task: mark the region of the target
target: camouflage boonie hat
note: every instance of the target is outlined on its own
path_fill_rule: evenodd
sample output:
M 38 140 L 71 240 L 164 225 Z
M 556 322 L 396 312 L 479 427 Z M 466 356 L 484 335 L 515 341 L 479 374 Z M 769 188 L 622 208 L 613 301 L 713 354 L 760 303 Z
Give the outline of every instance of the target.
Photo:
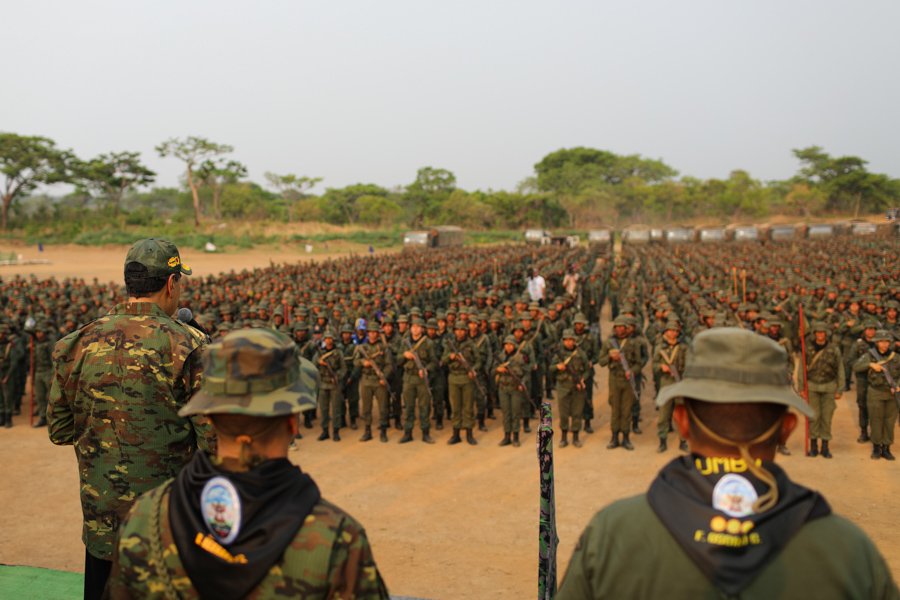
M 563 340 L 568 339 L 573 339 L 573 340 L 577 339 L 577 337 L 573 329 L 566 329 L 563 331 L 562 338 Z
M 625 315 L 620 315 L 616 317 L 613 323 L 613 326 L 627 326 L 631 324 L 630 318 Z
M 819 321 L 813 323 L 811 330 L 813 333 L 820 332 L 824 332 L 829 333 L 829 327 L 825 322 Z
M 518 342 L 514 336 L 510 335 L 506 336 L 503 343 L 506 344 L 518 345 Z
M 149 238 L 137 241 L 129 250 L 125 260 L 125 266 L 133 262 L 146 266 L 149 276 L 156 277 L 167 276 L 178 272 L 188 275 L 192 275 L 192 269 L 186 265 L 182 263 L 178 249 L 173 243 L 162 239 Z
M 889 331 L 882 329 L 878 329 L 872 339 L 873 342 L 884 341 L 893 341 L 893 337 Z
M 724 327 L 704 331 L 695 337 L 688 350 L 682 380 L 661 389 L 656 400 L 657 406 L 664 406 L 671 398 L 684 397 L 712 403 L 777 403 L 793 408 L 807 417 L 814 417 L 814 412 L 793 390 L 785 370 L 787 354 L 783 347 L 771 339 L 740 328 Z
M 588 319 L 586 317 L 583 313 L 578 313 L 575 317 L 573 321 L 573 324 L 579 324 L 588 325 L 589 323 Z
M 317 369 L 308 361 L 300 357 L 297 346 L 285 335 L 270 329 L 242 329 L 228 334 L 219 342 L 207 346 L 203 357 L 204 367 L 202 388 L 179 412 L 180 416 L 219 414 L 239 414 L 262 417 L 284 416 L 315 409 L 318 385 Z

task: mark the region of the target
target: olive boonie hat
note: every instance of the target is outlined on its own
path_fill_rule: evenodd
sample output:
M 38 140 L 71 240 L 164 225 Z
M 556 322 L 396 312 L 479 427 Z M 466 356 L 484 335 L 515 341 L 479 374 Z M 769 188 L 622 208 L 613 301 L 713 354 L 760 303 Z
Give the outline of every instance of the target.
M 562 335 L 562 339 L 576 339 L 577 337 L 574 331 L 574 329 L 565 329 Z
M 713 403 L 775 403 L 794 408 L 806 417 L 814 417 L 814 412 L 791 388 L 786 369 L 787 356 L 783 347 L 769 338 L 736 327 L 721 327 L 702 332 L 693 339 L 686 356 L 686 363 L 682 380 L 661 389 L 656 401 L 657 406 L 664 406 L 671 398 L 686 397 Z
M 893 341 L 893 337 L 889 331 L 882 329 L 877 330 L 872 339 L 872 341 L 876 342 L 881 341 Z
M 228 334 L 219 342 L 209 345 L 204 351 L 204 375 L 201 389 L 179 412 L 180 416 L 203 414 L 239 414 L 263 417 L 284 416 L 314 409 L 316 405 L 318 382 L 317 369 L 308 361 L 300 357 L 297 347 L 290 338 L 274 330 L 258 328 L 237 330 Z
M 125 260 L 125 266 L 132 262 L 142 264 L 147 268 L 149 275 L 154 277 L 165 276 L 179 272 L 188 275 L 192 275 L 192 269 L 186 265 L 182 263 L 178 249 L 173 243 L 162 239 L 149 238 L 137 241 L 129 250 Z

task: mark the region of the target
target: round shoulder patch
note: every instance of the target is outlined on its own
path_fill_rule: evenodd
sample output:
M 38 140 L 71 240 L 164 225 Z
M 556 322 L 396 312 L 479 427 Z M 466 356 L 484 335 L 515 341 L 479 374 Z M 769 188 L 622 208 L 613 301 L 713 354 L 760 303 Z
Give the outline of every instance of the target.
M 200 501 L 203 519 L 210 531 L 222 545 L 227 545 L 233 542 L 239 534 L 241 523 L 241 504 L 239 494 L 230 480 L 221 476 L 217 476 L 210 479 L 205 485 L 202 491 Z
M 721 478 L 714 488 L 712 498 L 712 507 L 734 517 L 744 517 L 754 513 L 753 505 L 758 498 L 758 494 L 750 481 L 743 476 L 731 473 Z

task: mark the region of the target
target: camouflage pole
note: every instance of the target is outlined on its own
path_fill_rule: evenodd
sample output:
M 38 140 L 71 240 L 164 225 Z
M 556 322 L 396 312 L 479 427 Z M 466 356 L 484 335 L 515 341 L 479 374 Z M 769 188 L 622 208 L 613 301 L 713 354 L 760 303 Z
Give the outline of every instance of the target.
M 801 348 L 801 355 L 803 379 L 803 396 L 805 401 L 809 403 L 808 392 L 808 382 L 807 359 L 805 333 L 803 308 L 802 304 L 798 304 L 799 322 L 799 333 Z M 810 444 L 809 429 L 810 425 L 808 416 L 805 419 L 805 454 L 809 456 Z
M 553 444 L 552 408 L 549 401 L 545 399 L 540 406 L 541 423 L 536 437 L 540 471 L 540 508 L 539 531 L 539 565 L 538 574 L 539 600 L 553 600 L 557 588 L 556 573 L 556 553 L 559 540 L 556 527 L 553 461 Z
M 35 382 L 35 366 L 34 361 L 35 357 L 34 344 L 34 335 L 29 335 L 30 374 L 29 373 L 30 381 L 29 408 L 29 425 L 34 426 L 34 400 L 35 394 L 34 390 Z

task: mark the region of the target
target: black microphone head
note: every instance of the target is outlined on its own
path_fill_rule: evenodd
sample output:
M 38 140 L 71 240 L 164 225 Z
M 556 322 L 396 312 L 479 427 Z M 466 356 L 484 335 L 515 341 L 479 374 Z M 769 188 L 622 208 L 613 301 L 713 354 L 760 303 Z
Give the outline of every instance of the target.
M 187 307 L 183 307 L 178 309 L 177 314 L 177 319 L 182 322 L 187 323 L 193 320 L 193 314 L 191 310 Z

